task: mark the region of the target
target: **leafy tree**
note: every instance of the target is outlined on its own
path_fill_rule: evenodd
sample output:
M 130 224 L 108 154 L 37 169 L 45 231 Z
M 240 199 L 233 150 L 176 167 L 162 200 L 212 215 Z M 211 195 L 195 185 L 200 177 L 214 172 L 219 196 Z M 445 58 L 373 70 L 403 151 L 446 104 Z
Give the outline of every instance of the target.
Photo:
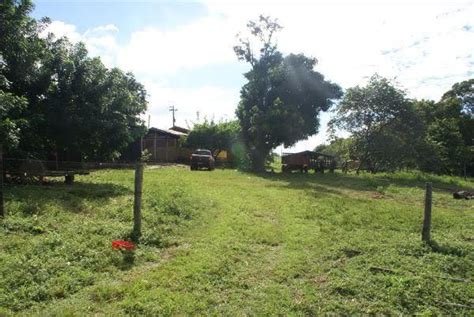
M 353 153 L 361 162 L 361 166 L 365 166 L 372 172 L 384 170 L 392 171 L 405 165 L 414 159 L 415 153 L 414 143 L 421 128 L 421 123 L 415 113 L 412 103 L 406 98 L 405 93 L 391 84 L 387 79 L 374 74 L 365 87 L 355 87 L 348 89 L 342 100 L 337 106 L 335 118 L 330 122 L 330 126 L 344 129 L 351 133 L 354 142 Z
M 48 18 L 37 21 L 29 16 L 34 7 L 31 0 L 22 0 L 18 1 L 10 0 L 5 0 L 0 6 L 0 55 L 4 65 L 1 70 L 3 75 L 10 83 L 8 91 L 18 96 L 25 96 L 31 98 L 38 98 L 40 93 L 44 91 L 45 86 L 43 80 L 41 62 L 46 53 L 45 48 L 45 41 L 39 37 L 39 33 L 50 23 Z
M 49 123 L 48 128 L 48 138 L 51 143 L 51 147 L 60 151 L 65 159 L 74 159 L 81 158 L 97 160 L 109 160 L 118 158 L 127 145 L 145 133 L 145 129 L 139 116 L 146 108 L 146 93 L 143 86 L 136 81 L 132 74 L 126 74 L 116 68 L 108 70 L 98 58 L 87 58 L 87 51 L 82 43 L 72 46 L 65 38 L 51 44 L 52 59 L 48 62 L 54 80 L 47 95 L 44 106 Z
M 454 84 L 452 88 L 447 92 L 443 95 L 442 100 L 453 99 L 458 100 L 460 106 L 463 112 L 468 115 L 472 118 L 474 118 L 474 78 L 458 83 Z
M 273 36 L 282 28 L 277 22 L 269 17 L 260 16 L 258 21 L 250 21 L 247 25 L 251 35 L 261 44 L 256 55 L 253 49 L 250 39 L 240 36 L 240 44 L 233 48 L 238 58 L 250 64 L 251 70 L 244 75 L 248 82 L 241 88 L 241 99 L 236 112 L 249 155 L 253 171 L 260 171 L 264 169 L 265 161 L 272 149 L 282 144 L 288 147 L 299 141 L 317 133 L 319 128 L 319 112 L 328 110 L 334 99 L 339 98 L 342 94 L 339 86 L 325 80 L 323 75 L 313 70 L 318 60 L 301 55 L 291 54 L 285 57 L 278 51 Z
M 29 16 L 34 7 L 30 0 L 5 0 L 0 5 L 0 97 L 2 104 L 0 108 L 0 142 L 6 142 L 12 155 L 42 158 L 49 158 L 53 152 L 59 154 L 60 159 L 75 160 L 84 159 L 105 160 L 116 159 L 128 144 L 144 134 L 146 130 L 140 117 L 146 108 L 146 90 L 130 73 L 124 73 L 118 69 L 107 69 L 98 58 L 88 58 L 84 44 L 72 45 L 66 38 L 56 39 L 50 34 L 46 39 L 38 36 L 50 22 L 47 18 L 37 21 Z
M 453 174 L 474 174 L 474 115 L 473 111 L 474 89 L 474 78 L 463 82 L 454 84 L 451 90 L 445 93 L 439 102 L 429 101 L 424 100 L 415 102 L 415 107 L 420 118 L 422 118 L 424 125 L 423 137 L 422 142 L 418 144 L 418 165 L 420 169 L 431 172 Z
M 352 159 L 351 152 L 352 147 L 353 149 L 353 141 L 351 137 L 347 138 L 336 138 L 332 140 L 329 144 L 322 144 L 317 146 L 314 151 L 334 156 L 337 162 L 341 163 L 347 160 Z
M 6 149 L 12 150 L 17 148 L 20 137 L 20 131 L 23 125 L 26 124 L 26 120 L 22 119 L 21 118 L 19 113 L 25 108 L 27 103 L 25 98 L 15 96 L 15 95 L 0 90 L 0 144 L 4 145 Z
M 44 79 L 41 75 L 41 68 L 40 61 L 44 54 L 44 41 L 38 37 L 38 33 L 47 25 L 49 19 L 44 19 L 38 22 L 27 15 L 33 10 L 33 3 L 27 0 L 19 1 L 5 0 L 0 5 L 0 140 L 9 152 L 17 150 L 24 130 L 28 128 L 33 116 L 28 116 L 29 100 L 37 100 L 45 90 Z
M 213 153 L 214 157 L 217 157 L 221 151 L 227 151 L 232 152 L 233 147 L 237 144 L 240 136 L 240 127 L 237 121 L 227 121 L 216 123 L 213 121 L 208 121 L 206 120 L 202 123 L 196 124 L 187 136 L 184 146 L 195 149 L 200 148 L 208 149 Z
M 450 118 L 436 119 L 428 128 L 427 137 L 428 142 L 433 146 L 435 155 L 438 161 L 438 167 L 434 167 L 434 171 L 449 174 L 451 174 L 461 170 L 464 156 L 466 155 L 465 151 L 466 151 L 461 133 L 459 131 L 458 122 L 454 119 Z

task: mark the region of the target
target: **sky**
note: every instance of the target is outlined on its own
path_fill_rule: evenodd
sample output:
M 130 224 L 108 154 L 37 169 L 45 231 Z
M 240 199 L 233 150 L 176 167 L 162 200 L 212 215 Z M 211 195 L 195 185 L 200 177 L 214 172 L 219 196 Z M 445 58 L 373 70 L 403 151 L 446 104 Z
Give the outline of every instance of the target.
M 176 113 L 177 125 L 187 127 L 206 118 L 218 121 L 234 119 L 241 86 L 246 83 L 243 75 L 250 67 L 243 62 L 238 61 L 232 47 L 237 44 L 236 34 L 245 31 L 246 23 L 262 14 L 276 18 L 283 27 L 277 38 L 279 48 L 284 54 L 303 53 L 319 60 L 315 70 L 345 89 L 358 85 L 364 85 L 369 77 L 375 73 L 391 79 L 412 98 L 437 100 L 455 83 L 474 77 L 474 1 L 398 0 L 334 1 L 281 1 L 247 0 L 235 1 L 106 1 L 78 0 L 50 1 L 35 1 L 34 18 L 49 17 L 53 20 L 47 30 L 58 37 L 67 36 L 73 42 L 84 41 L 91 56 L 100 56 L 105 65 L 132 72 L 147 90 L 149 104 L 145 120 L 150 116 L 151 127 L 166 128 L 172 127 L 172 118 L 168 108 L 173 105 L 178 109 Z M 321 128 L 318 134 L 300 142 L 285 152 L 313 149 L 316 145 L 327 142 L 326 126 L 332 113 L 321 113 Z

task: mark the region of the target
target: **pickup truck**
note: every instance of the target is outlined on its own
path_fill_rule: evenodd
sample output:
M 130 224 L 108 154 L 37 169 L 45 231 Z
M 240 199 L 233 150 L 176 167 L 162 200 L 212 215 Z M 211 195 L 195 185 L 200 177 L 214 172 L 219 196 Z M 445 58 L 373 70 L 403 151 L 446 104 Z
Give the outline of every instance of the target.
M 214 170 L 215 166 L 215 160 L 213 156 L 212 155 L 211 151 L 204 149 L 196 149 L 191 156 L 190 162 L 190 166 L 191 170 L 196 170 L 200 168 L 204 167 L 211 171 Z

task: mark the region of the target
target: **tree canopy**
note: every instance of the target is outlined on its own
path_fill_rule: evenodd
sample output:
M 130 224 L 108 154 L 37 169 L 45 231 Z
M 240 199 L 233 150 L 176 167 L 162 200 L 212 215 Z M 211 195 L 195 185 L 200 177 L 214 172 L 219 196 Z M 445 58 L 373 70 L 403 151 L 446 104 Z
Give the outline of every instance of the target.
M 317 133 L 319 128 L 319 112 L 328 110 L 335 100 L 343 94 L 339 86 L 326 80 L 323 75 L 313 70 L 318 60 L 299 54 L 292 54 L 285 56 L 278 51 L 274 36 L 282 28 L 277 22 L 269 17 L 260 16 L 258 21 L 250 21 L 247 26 L 252 37 L 256 38 L 260 44 L 256 54 L 251 44 L 252 40 L 239 36 L 240 43 L 234 49 L 239 59 L 248 62 L 251 66 L 251 70 L 244 75 L 248 82 L 241 88 L 241 99 L 236 112 L 251 161 L 252 168 L 258 171 L 264 168 L 265 159 L 269 156 L 271 150 L 280 145 L 290 146 L 301 140 Z
M 423 100 L 415 102 L 415 109 L 422 120 L 424 126 L 423 135 L 418 148 L 418 156 L 417 160 L 419 168 L 425 171 L 440 173 L 455 174 L 474 174 L 474 114 L 473 110 L 474 92 L 474 79 L 469 80 L 454 84 L 452 88 L 444 94 L 439 102 Z
M 474 118 L 470 110 L 472 103 L 472 80 L 455 84 L 452 89 L 446 92 L 439 102 L 428 100 L 409 100 L 404 92 L 386 79 L 375 74 L 364 87 L 354 87 L 347 90 L 341 102 L 336 108 L 335 116 L 330 122 L 329 127 L 332 132 L 338 127 L 352 133 L 348 139 L 336 139 L 328 145 L 320 146 L 319 150 L 333 154 L 345 159 L 349 158 L 361 160 L 361 166 L 373 172 L 382 171 L 393 171 L 400 168 L 417 168 L 424 171 L 447 174 L 474 174 Z
M 339 138 L 335 137 L 337 138 L 332 139 L 329 144 L 321 144 L 315 147 L 314 151 L 325 154 L 332 155 L 339 164 L 342 164 L 343 162 L 354 158 L 351 154 L 353 147 L 353 142 L 352 138 Z
M 7 0 L 0 7 L 0 127 L 0 142 L 4 144 L 11 155 L 47 159 L 53 152 L 62 159 L 73 160 L 87 159 L 102 160 L 116 159 L 129 143 L 144 134 L 146 130 L 139 116 L 146 110 L 146 91 L 131 73 L 125 73 L 116 68 L 107 69 L 99 58 L 90 58 L 84 44 L 71 44 L 67 38 L 56 39 L 51 33 L 45 38 L 39 35 L 45 29 L 49 22 L 47 18 L 37 21 L 29 16 L 33 8 L 32 2 L 28 0 L 15 1 Z
M 367 167 L 372 173 L 381 170 L 392 170 L 406 165 L 408 158 L 414 157 L 414 141 L 417 137 L 417 130 L 422 126 L 415 113 L 412 104 L 403 91 L 397 88 L 388 80 L 377 75 L 373 75 L 366 86 L 349 88 L 336 109 L 336 114 L 329 124 L 332 128 L 337 127 L 352 133 L 353 147 L 358 153 L 354 154 L 361 160 L 361 165 Z
M 240 127 L 237 121 L 226 121 L 218 123 L 206 120 L 202 123 L 195 124 L 193 128 L 188 135 L 184 144 L 187 148 L 195 149 L 199 148 L 208 149 L 213 153 L 214 157 L 217 157 L 221 151 L 231 151 L 233 147 L 238 141 L 240 134 Z

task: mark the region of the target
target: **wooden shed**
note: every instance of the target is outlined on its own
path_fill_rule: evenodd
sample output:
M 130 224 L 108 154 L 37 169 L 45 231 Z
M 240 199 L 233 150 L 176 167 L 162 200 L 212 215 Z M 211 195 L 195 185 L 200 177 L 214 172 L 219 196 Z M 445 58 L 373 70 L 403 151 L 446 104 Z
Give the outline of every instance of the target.
M 185 136 L 185 133 L 173 130 L 167 130 L 155 128 L 150 128 L 145 136 L 141 140 L 141 151 L 147 150 L 150 155 L 150 162 L 177 162 L 185 158 L 187 151 L 183 150 L 179 145 L 179 139 Z

